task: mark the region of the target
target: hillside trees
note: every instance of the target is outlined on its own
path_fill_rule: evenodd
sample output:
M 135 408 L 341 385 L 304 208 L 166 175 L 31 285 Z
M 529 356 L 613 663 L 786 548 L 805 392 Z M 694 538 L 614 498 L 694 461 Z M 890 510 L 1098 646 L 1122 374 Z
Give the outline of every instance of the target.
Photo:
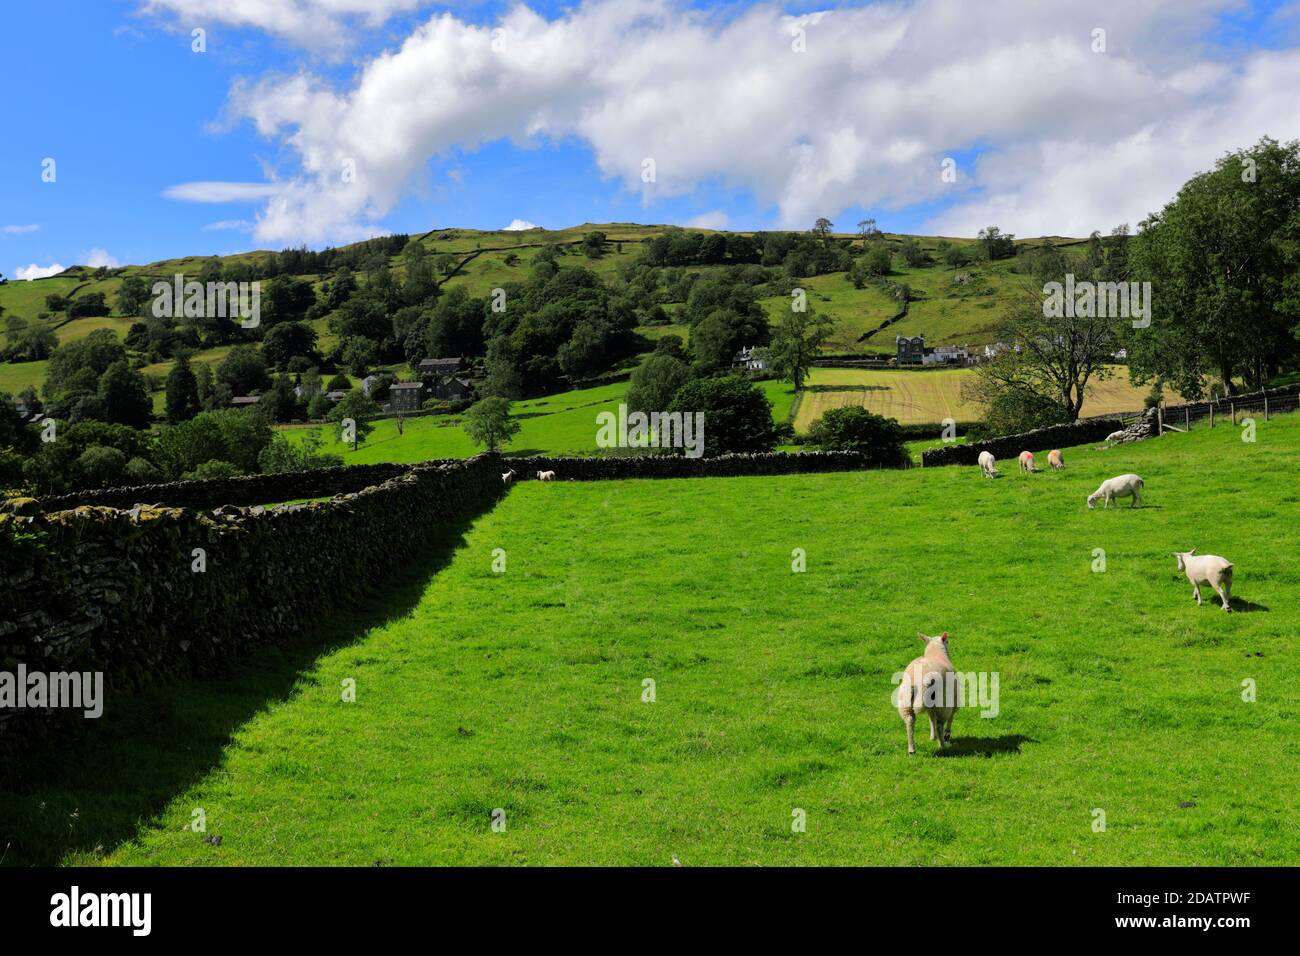
M 198 391 L 198 381 L 186 356 L 180 356 L 168 373 L 165 384 L 165 418 L 168 423 L 173 424 L 193 418 L 201 409 Z
M 521 429 L 521 425 L 510 417 L 511 402 L 506 398 L 499 396 L 489 396 L 478 401 L 466 411 L 464 428 L 468 436 L 477 444 L 484 447 L 489 451 L 494 451 L 511 440 Z
M 629 410 L 649 413 L 668 409 L 675 395 L 691 378 L 690 369 L 681 359 L 671 354 L 657 352 L 645 360 L 631 375 L 629 388 L 625 400 Z
M 804 380 L 825 343 L 833 333 L 833 324 L 827 316 L 817 315 L 810 308 L 800 311 L 791 309 L 778 325 L 773 335 L 770 353 L 772 370 L 784 381 L 792 382 L 796 391 L 802 388 Z
M 776 430 L 772 420 L 772 405 L 762 391 L 747 380 L 738 376 L 722 376 L 693 380 L 678 390 L 668 411 L 689 414 L 704 413 L 704 455 L 711 456 L 732 453 L 746 453 L 770 451 L 776 442 Z

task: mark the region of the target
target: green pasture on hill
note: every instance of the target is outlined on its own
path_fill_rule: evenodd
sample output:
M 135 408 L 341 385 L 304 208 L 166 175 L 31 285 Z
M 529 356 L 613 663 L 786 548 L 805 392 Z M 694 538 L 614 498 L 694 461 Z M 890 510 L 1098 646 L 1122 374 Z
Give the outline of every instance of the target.
M 392 586 L 294 645 L 261 652 L 236 675 L 116 700 L 82 748 L 61 755 L 56 778 L 0 798 L 7 863 L 272 865 L 575 864 L 806 864 L 1295 865 L 1300 859 L 1295 633 L 1300 581 L 1291 531 L 1300 521 L 1300 416 L 1261 421 L 1253 444 L 1229 426 L 1112 448 L 1067 448 L 1065 472 L 983 478 L 975 467 L 758 478 L 522 483 L 468 528 L 430 529 L 430 558 L 395 573 Z M 956 668 L 999 677 L 996 717 L 962 709 L 948 753 L 923 738 L 909 759 L 890 681 L 919 651 L 916 632 L 948 632 Z M 1236 614 L 1194 604 L 1170 552 L 1195 547 L 1236 562 Z M 1132 470 L 1146 479 L 1146 508 L 1088 511 L 1083 500 L 1105 478 Z M 341 700 L 344 681 L 355 681 L 356 702 Z M 791 570 L 796 548 L 806 555 L 806 571 Z M 187 830 L 199 809 L 206 832 Z

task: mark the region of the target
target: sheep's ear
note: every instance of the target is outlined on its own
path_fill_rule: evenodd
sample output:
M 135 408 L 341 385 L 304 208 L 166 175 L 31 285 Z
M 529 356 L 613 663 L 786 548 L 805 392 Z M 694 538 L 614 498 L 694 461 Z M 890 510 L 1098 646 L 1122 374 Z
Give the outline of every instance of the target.
M 917 638 L 925 642 L 929 640 L 929 639 L 926 635 L 919 631 L 917 633 Z
M 948 640 L 948 634 L 946 631 L 941 634 L 941 640 L 946 644 Z
M 1196 548 L 1192 548 L 1186 553 L 1190 555 L 1195 554 L 1197 550 Z

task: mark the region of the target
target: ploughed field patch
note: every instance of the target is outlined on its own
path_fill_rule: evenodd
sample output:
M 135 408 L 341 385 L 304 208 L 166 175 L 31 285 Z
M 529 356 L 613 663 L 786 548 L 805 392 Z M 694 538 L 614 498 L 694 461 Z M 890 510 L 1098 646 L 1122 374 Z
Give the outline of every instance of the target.
M 1292 545 L 1300 507 L 1292 486 L 1300 457 L 1300 417 L 1260 422 L 1254 444 L 1241 441 L 1241 429 L 1219 428 L 1109 449 L 1066 449 L 1064 472 L 1020 475 L 1009 461 L 991 482 L 974 467 L 763 478 L 565 483 L 524 482 L 471 528 L 449 566 L 435 574 L 412 611 L 313 661 L 294 687 L 239 727 L 216 765 L 124 844 L 70 859 L 128 864 L 672 864 L 1155 864 L 1295 864 L 1300 858 L 1296 812 L 1300 668 L 1294 648 L 1300 578 Z M 890 679 L 921 651 L 916 631 L 948 634 L 956 670 L 999 675 L 995 718 L 962 707 L 943 760 L 918 720 L 918 755 L 909 759 Z M 1235 562 L 1237 614 L 1195 604 L 1171 553 L 1195 547 Z M 1105 478 L 1128 471 L 1146 479 L 1143 510 L 1087 511 L 1084 498 Z M 206 832 L 185 829 L 202 807 Z M 795 548 L 806 554 L 806 571 L 792 571 Z M 340 700 L 347 680 L 355 681 L 355 703 Z M 1243 701 L 1243 682 L 1254 682 L 1256 700 Z

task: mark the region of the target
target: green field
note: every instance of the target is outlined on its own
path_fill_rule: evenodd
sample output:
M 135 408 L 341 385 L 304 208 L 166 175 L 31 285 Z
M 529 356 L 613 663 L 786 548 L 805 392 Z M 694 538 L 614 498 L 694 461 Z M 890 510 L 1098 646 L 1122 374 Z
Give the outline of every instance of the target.
M 0 799 L 10 862 L 255 865 L 372 864 L 808 864 L 1294 865 L 1300 863 L 1298 706 L 1287 690 L 1300 679 L 1293 643 L 1300 583 L 1289 528 L 1300 522 L 1300 416 L 1261 422 L 1253 445 L 1235 428 L 1206 429 L 1119 448 L 1066 450 L 1067 471 L 984 480 L 974 467 L 769 478 L 522 484 L 468 529 L 431 533 L 432 559 L 395 579 L 392 589 L 294 647 L 263 651 L 236 677 L 144 693 L 107 718 L 52 782 Z M 998 716 L 962 709 L 954 723 L 954 748 L 941 757 L 928 740 L 908 759 L 902 723 L 890 703 L 891 679 L 919 650 L 915 632 L 949 632 L 956 668 L 1000 675 Z M 1194 604 L 1169 552 L 1196 547 L 1236 562 L 1236 614 Z M 1130 470 L 1145 477 L 1147 508 L 1088 511 L 1083 499 L 1104 478 Z M 219 846 L 186 829 L 198 807 Z M 807 572 L 791 573 L 792 549 L 805 549 Z M 495 548 L 508 554 L 505 574 L 491 571 Z M 356 703 L 341 702 L 341 685 L 356 680 Z M 792 832 L 792 813 L 806 812 L 806 832 Z M 655 702 L 642 702 L 645 679 L 655 681 Z M 1257 701 L 1243 701 L 1244 681 L 1256 684 Z M 492 830 L 495 810 L 504 810 L 505 831 Z
M 512 415 L 521 425 L 521 431 L 502 452 L 515 456 L 596 453 L 597 414 L 616 411 L 627 393 L 627 381 L 565 392 L 546 397 L 521 400 L 513 404 Z M 342 456 L 348 465 L 383 462 L 410 463 L 439 458 L 468 457 L 482 450 L 473 444 L 464 431 L 461 415 L 408 418 L 399 436 L 394 418 L 374 421 L 374 430 L 356 451 L 340 442 L 338 425 L 285 427 L 283 431 L 291 441 L 300 441 L 313 430 L 325 436 L 321 451 Z M 789 383 L 765 381 L 757 383 L 773 404 L 773 419 L 778 422 L 787 420 L 795 397 Z

